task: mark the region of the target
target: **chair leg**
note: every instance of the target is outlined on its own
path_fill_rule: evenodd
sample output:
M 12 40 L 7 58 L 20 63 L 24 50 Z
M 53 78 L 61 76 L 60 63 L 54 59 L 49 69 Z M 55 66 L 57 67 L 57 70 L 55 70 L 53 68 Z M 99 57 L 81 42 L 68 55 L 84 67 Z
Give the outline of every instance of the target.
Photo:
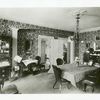
M 86 91 L 87 84 L 83 84 L 83 91 L 87 92 Z
M 91 88 L 93 88 L 92 91 L 93 94 L 94 90 L 94 86 Z
M 60 83 L 59 88 L 61 94 L 62 87 L 62 84 Z
M 4 86 L 4 81 L 2 84 L 2 89 Z
M 0 85 L 0 93 L 1 91 L 1 83 Z
M 71 83 L 69 82 L 67 82 L 67 88 L 70 89 L 71 87 Z
M 57 80 L 56 80 L 53 86 L 53 88 L 54 88 L 57 82 Z

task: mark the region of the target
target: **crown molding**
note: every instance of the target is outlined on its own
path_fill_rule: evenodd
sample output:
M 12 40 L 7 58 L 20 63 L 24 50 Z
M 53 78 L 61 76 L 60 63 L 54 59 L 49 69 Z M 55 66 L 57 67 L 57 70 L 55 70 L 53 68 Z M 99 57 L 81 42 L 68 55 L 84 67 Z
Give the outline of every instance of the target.
M 100 30 L 100 27 L 94 27 L 96 28 L 91 28 L 85 29 L 80 31 L 80 33 L 87 32 L 96 31 Z

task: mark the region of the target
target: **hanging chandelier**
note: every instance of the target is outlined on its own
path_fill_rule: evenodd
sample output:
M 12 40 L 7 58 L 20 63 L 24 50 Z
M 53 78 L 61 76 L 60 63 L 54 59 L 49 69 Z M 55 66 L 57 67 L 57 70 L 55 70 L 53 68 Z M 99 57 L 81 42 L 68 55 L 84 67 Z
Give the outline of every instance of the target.
M 78 25 L 80 25 L 80 21 L 81 17 L 82 16 L 86 13 L 84 12 L 88 12 L 85 10 L 83 11 L 78 11 L 78 14 L 77 12 L 75 16 L 76 22 L 76 30 L 74 35 L 74 39 L 75 41 L 79 41 L 80 26 Z
M 77 41 L 79 41 L 79 27 L 80 17 L 80 13 L 76 14 L 76 31 L 74 35 L 74 39 Z

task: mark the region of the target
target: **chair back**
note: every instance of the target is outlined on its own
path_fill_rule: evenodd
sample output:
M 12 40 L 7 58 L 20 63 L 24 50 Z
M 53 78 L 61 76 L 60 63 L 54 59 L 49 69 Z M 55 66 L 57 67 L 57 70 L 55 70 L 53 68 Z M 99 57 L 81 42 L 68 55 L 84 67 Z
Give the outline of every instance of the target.
M 55 77 L 56 80 L 58 80 L 56 81 L 61 80 L 61 76 L 62 72 L 60 68 L 56 68 L 58 67 L 54 65 L 52 65 Z
M 100 84 L 100 69 L 97 70 L 92 72 L 86 75 L 85 78 L 86 79 L 90 80 L 96 83 L 96 84 Z
M 36 56 L 35 59 L 38 60 L 38 66 L 41 62 L 41 57 L 40 56 Z
M 56 61 L 57 65 L 62 65 L 63 63 L 63 59 L 59 58 L 57 58 Z
M 100 84 L 100 69 L 99 69 L 98 70 L 97 69 L 95 73 L 96 81 L 96 82 Z

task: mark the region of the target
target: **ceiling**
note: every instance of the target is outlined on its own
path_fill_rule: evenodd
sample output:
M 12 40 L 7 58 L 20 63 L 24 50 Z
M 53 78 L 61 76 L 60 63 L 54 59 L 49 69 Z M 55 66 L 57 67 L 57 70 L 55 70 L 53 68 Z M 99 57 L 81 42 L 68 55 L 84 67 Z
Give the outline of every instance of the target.
M 100 7 L 96 8 L 98 7 L 93 7 L 85 8 L 87 7 L 81 8 L 76 8 L 76 7 L 74 8 L 70 7 L 72 8 L 64 7 L 48 7 L 50 8 L 44 7 L 40 7 L 42 8 L 36 7 L 38 8 L 0 8 L 0 18 L 3 18 L 16 21 L 32 24 L 36 25 L 49 27 L 52 28 L 60 29 L 64 30 L 75 31 L 76 23 L 75 15 L 78 10 L 83 11 L 87 10 L 86 11 L 82 17 L 81 15 L 80 24 L 80 30 L 83 30 L 96 27 L 100 27 Z

